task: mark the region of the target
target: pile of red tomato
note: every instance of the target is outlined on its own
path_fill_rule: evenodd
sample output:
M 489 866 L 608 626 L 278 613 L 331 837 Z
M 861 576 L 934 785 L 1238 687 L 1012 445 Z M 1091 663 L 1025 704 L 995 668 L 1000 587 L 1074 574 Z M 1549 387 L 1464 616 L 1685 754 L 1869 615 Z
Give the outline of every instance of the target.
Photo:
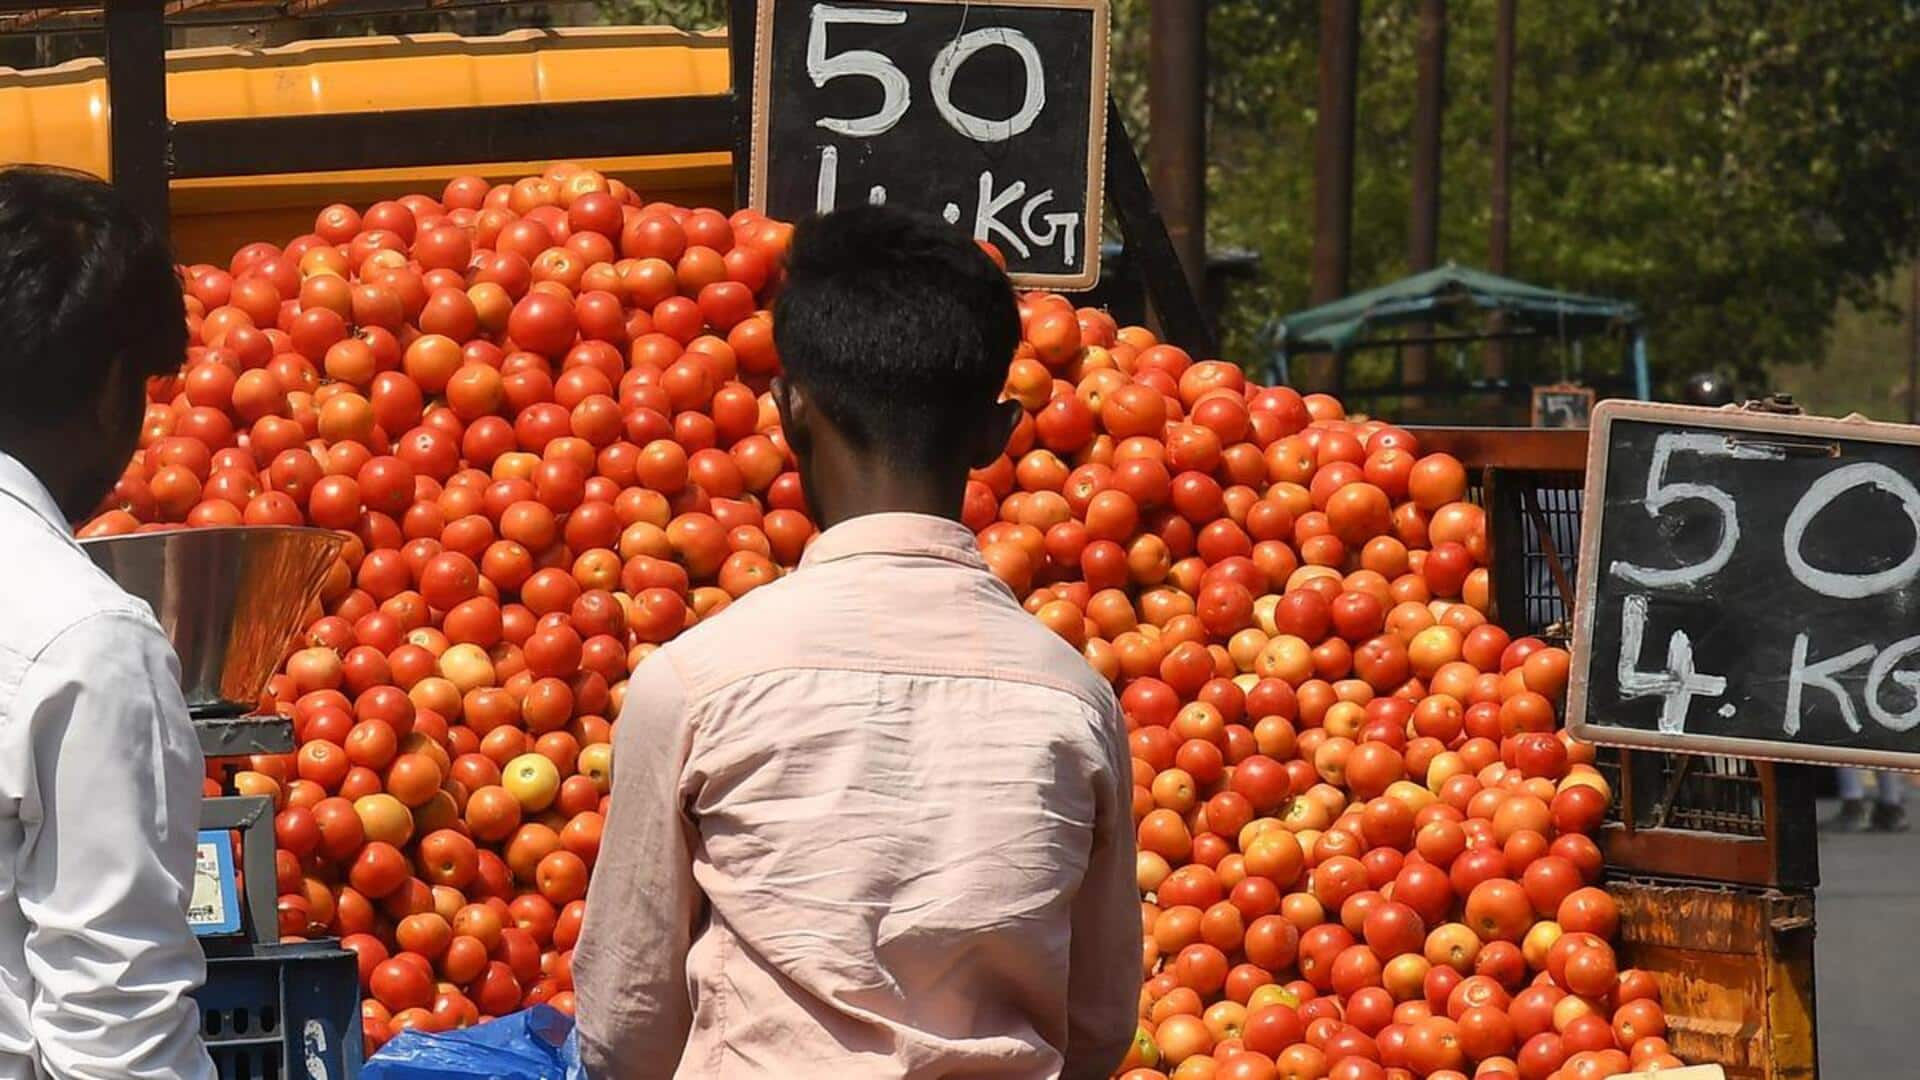
M 628 672 L 655 647 L 794 566 L 814 531 L 765 386 L 778 367 L 767 309 L 792 230 L 760 216 L 649 203 L 616 180 L 564 163 L 509 185 L 457 177 L 439 194 L 321 211 L 311 234 L 185 269 L 191 348 L 182 373 L 154 388 L 139 451 L 86 535 L 186 526 L 310 523 L 347 537 L 308 629 L 266 695 L 295 722 L 299 752 L 250 758 L 230 786 L 274 798 L 281 933 L 338 937 L 359 955 L 369 1047 L 405 1028 L 449 1029 L 540 1002 L 572 1008 L 570 969 L 614 767 L 610 743 Z M 1205 361 L 1053 295 L 1029 294 L 1005 392 L 1028 408 L 1002 459 L 970 481 L 963 514 L 995 572 L 1117 687 L 1131 731 L 1142 909 L 1140 1026 L 1123 1072 L 1131 1080 L 1403 1077 L 1584 1080 L 1673 1063 L 1652 977 L 1618 969 L 1595 832 L 1611 799 L 1588 748 L 1555 731 L 1568 655 L 1488 624 L 1485 526 L 1460 463 L 1386 424 L 1348 420 L 1334 399 L 1249 384 L 1236 366 Z

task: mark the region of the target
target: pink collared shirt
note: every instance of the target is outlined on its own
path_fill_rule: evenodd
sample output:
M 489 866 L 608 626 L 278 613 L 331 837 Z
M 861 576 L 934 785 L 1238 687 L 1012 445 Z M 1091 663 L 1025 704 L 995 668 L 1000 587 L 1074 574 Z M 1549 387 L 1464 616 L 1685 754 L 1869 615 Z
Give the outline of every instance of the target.
M 819 535 L 795 574 L 753 593 L 657 652 L 633 673 L 615 736 L 615 792 L 573 966 L 584 1060 L 599 1080 L 664 1077 L 874 1080 L 1106 1078 L 1119 1062 L 1134 1030 L 1140 972 L 1129 762 L 1120 712 L 1110 689 L 1073 649 L 1027 614 L 981 561 L 971 532 L 955 522 L 906 513 L 858 517 Z

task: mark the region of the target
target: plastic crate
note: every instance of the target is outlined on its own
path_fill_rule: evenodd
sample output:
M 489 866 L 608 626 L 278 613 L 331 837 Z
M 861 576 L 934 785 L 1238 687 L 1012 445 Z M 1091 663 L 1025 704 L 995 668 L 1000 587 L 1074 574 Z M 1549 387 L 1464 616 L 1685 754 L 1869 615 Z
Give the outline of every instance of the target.
M 358 1075 L 363 1050 L 355 955 L 328 941 L 258 946 L 251 955 L 208 958 L 206 984 L 195 996 L 201 1012 L 203 1037 L 221 1080 L 347 1080 Z

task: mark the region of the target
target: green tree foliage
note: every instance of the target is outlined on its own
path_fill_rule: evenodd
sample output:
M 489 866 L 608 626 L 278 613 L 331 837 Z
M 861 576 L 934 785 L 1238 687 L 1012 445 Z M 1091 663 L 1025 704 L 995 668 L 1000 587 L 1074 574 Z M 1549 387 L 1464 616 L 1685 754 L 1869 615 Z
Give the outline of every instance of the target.
M 1910 417 L 1908 392 L 1913 326 L 1911 319 L 1898 316 L 1912 303 L 1912 268 L 1884 278 L 1872 311 L 1844 302 L 1839 305 L 1826 349 L 1817 362 L 1774 366 L 1765 388 L 1790 393 L 1811 413 L 1840 417 L 1855 412 L 1877 420 L 1903 422 L 1920 421 L 1920 412 Z
M 1519 0 L 1510 274 L 1535 283 L 1636 300 L 1648 315 L 1657 374 L 1670 382 L 1703 367 L 1721 367 L 1757 381 L 1764 365 L 1820 356 L 1838 300 L 1874 306 L 1873 284 L 1914 249 L 1920 226 L 1920 107 L 1920 5 L 1894 0 L 1697 0 L 1590 0 L 1578 3 Z M 1310 0 L 1215 0 L 1210 6 L 1209 232 L 1214 245 L 1251 247 L 1263 256 L 1260 281 L 1243 290 L 1226 319 L 1232 355 L 1250 358 L 1266 319 L 1307 305 L 1311 248 L 1318 4 Z M 1352 289 L 1372 287 L 1405 274 L 1410 133 L 1414 91 L 1415 4 L 1410 0 L 1368 0 L 1362 13 Z M 1444 155 L 1442 258 L 1483 266 L 1487 257 L 1494 1 L 1451 0 Z M 1136 130 L 1146 131 L 1144 80 L 1147 0 L 1115 0 L 1115 89 Z
M 623 25 L 668 25 L 687 30 L 702 30 L 725 24 L 727 17 L 727 4 L 722 0 L 596 0 L 596 5 L 605 23 Z

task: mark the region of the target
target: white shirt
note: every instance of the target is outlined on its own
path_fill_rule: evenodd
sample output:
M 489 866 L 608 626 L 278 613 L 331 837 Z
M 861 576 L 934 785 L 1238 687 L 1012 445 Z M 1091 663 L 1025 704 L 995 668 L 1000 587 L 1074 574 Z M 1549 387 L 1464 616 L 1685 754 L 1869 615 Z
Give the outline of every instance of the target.
M 119 588 L 77 545 L 51 495 L 19 461 L 0 452 L 0 1074 L 0 1078 L 215 1077 L 200 1037 L 197 1006 L 188 995 L 204 980 L 204 956 L 186 921 L 201 800 L 202 759 L 178 684 L 178 660 L 148 607 Z

